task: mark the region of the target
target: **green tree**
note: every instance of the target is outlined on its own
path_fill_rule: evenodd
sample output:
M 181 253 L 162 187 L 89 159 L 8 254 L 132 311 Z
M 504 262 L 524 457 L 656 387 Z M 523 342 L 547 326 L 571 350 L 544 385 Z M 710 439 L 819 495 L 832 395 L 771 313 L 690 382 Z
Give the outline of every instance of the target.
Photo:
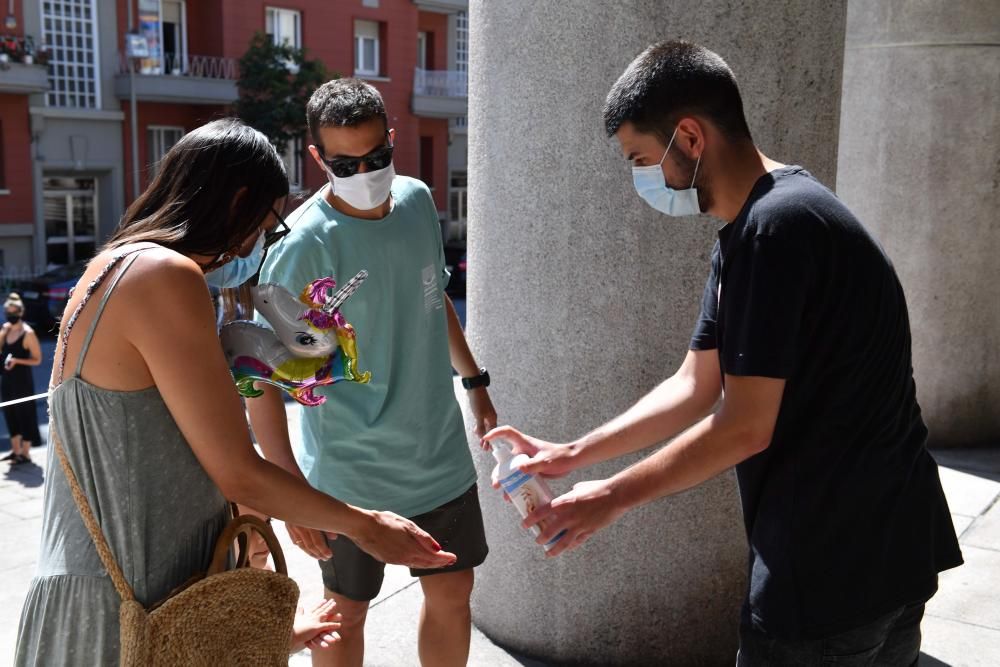
M 295 49 L 285 44 L 275 45 L 269 35 L 258 31 L 252 39 L 249 48 L 239 61 L 240 76 L 237 82 L 239 97 L 235 105 L 235 112 L 243 121 L 268 136 L 279 152 L 284 152 L 291 141 L 306 133 L 306 105 L 313 91 L 331 78 L 339 78 L 339 74 L 328 74 L 321 61 L 308 59 L 306 49 Z

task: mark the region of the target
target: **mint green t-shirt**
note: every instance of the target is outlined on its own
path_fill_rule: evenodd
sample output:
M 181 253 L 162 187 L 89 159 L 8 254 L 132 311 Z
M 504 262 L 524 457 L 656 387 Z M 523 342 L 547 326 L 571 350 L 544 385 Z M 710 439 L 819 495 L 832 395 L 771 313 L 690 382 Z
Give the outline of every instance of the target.
M 396 176 L 391 189 L 394 202 L 391 212 L 381 220 L 362 220 L 338 212 L 324 199 L 325 187 L 296 210 L 287 220 L 292 232 L 270 250 L 258 282 L 280 284 L 297 296 L 307 284 L 321 277 L 333 276 L 339 288 L 364 268 L 370 276 L 340 309 L 356 330 L 359 372 L 371 371 L 370 384 L 343 382 L 318 389 L 327 399 L 323 405 L 302 408 L 301 445 L 295 456 L 312 486 L 343 501 L 367 509 L 388 510 L 409 518 L 424 513 L 457 497 L 477 480 L 467 442 L 462 416 L 455 397 L 449 350 L 444 288 L 448 279 L 436 208 L 427 186 L 418 180 Z

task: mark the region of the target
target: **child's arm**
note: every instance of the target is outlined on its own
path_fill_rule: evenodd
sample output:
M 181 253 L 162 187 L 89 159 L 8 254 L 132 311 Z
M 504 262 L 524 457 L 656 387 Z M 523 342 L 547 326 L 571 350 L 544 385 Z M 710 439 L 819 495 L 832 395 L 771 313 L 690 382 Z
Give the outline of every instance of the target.
M 337 631 L 341 626 L 341 614 L 336 612 L 336 602 L 332 599 L 326 599 L 315 606 L 311 611 L 305 612 L 300 607 L 294 621 L 290 653 L 295 653 L 308 646 L 312 651 L 328 648 L 334 643 L 340 641 L 340 636 Z
M 461 377 L 473 377 L 479 375 L 479 368 L 466 340 L 465 335 L 451 299 L 446 294 L 444 298 L 446 304 L 448 325 L 449 348 L 452 366 L 458 372 Z M 481 386 L 467 391 L 475 422 L 475 432 L 480 438 L 497 425 L 497 415 L 486 388 Z

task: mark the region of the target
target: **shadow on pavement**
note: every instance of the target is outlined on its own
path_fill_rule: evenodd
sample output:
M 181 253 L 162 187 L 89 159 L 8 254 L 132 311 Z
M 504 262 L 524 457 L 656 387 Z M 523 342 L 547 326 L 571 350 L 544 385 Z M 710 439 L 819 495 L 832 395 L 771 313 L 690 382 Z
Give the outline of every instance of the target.
M 939 465 L 958 470 L 982 478 L 1000 482 L 1000 447 L 980 447 L 975 448 L 935 449 L 930 450 L 933 457 Z
M 951 665 L 926 654 L 921 651 L 917 665 L 920 667 L 951 667 Z
M 5 472 L 4 477 L 5 481 L 15 482 L 27 488 L 36 488 L 44 485 L 44 476 L 43 469 L 34 461 L 9 467 Z M 32 448 L 31 454 L 33 458 L 45 455 L 45 447 Z

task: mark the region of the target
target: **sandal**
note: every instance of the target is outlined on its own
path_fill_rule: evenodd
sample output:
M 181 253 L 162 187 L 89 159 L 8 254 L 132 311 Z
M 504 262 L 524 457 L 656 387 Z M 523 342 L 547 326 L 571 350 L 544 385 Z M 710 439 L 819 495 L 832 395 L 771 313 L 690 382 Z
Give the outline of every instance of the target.
M 0 457 L 0 461 L 10 461 L 13 463 L 15 459 L 16 459 L 18 455 L 17 455 L 12 452 L 1 458 Z
M 13 460 L 13 465 L 19 465 L 29 463 L 31 463 L 31 459 L 29 456 L 21 455 L 16 455 Z

